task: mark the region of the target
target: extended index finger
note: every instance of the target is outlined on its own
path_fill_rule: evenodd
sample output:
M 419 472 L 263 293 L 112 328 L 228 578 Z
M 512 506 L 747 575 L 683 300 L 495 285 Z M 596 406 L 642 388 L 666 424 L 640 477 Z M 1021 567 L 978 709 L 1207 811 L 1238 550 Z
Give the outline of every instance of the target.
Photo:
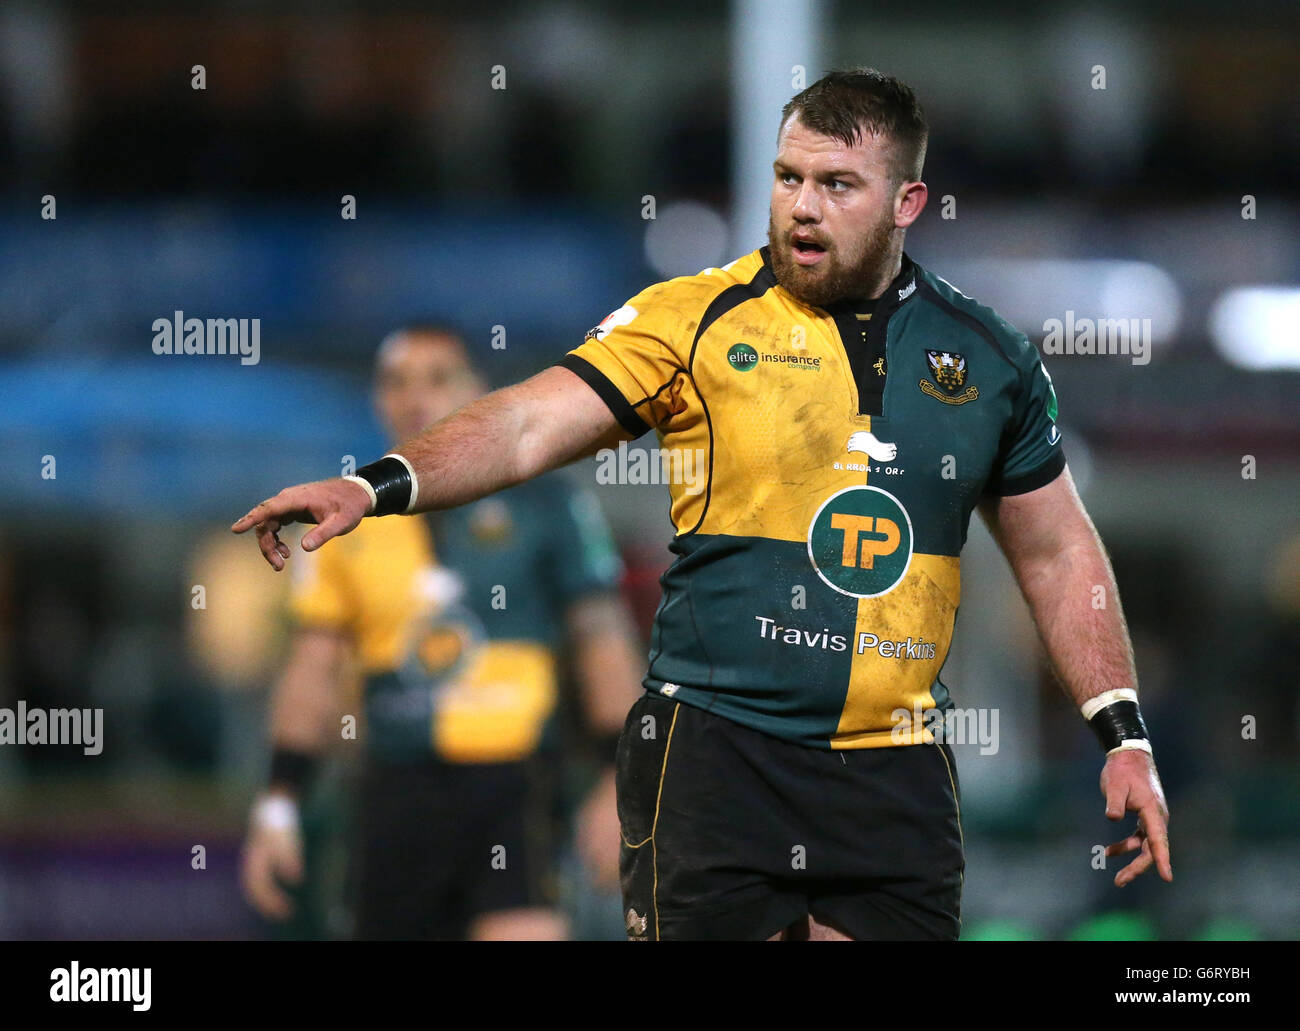
M 275 511 L 274 505 L 277 499 L 271 498 L 260 503 L 233 524 L 230 529 L 235 533 L 243 533 L 270 518 L 284 513 Z

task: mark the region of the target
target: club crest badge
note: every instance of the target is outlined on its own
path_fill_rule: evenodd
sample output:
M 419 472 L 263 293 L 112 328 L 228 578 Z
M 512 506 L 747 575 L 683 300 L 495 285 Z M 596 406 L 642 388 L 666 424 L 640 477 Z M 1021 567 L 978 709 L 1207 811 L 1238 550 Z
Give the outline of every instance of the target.
M 977 399 L 979 395 L 978 388 L 973 385 L 966 387 L 968 365 L 966 357 L 960 353 L 926 349 L 926 358 L 932 379 L 923 379 L 918 382 L 922 392 L 946 404 L 961 404 Z

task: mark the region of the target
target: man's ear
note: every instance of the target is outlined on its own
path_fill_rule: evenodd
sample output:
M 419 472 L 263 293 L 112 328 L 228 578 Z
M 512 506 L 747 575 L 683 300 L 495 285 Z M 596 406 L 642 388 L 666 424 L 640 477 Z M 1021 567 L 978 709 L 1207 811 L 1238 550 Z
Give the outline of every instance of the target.
M 923 181 L 901 183 L 894 197 L 895 225 L 899 228 L 908 228 L 915 222 L 925 207 L 928 197 L 928 188 Z

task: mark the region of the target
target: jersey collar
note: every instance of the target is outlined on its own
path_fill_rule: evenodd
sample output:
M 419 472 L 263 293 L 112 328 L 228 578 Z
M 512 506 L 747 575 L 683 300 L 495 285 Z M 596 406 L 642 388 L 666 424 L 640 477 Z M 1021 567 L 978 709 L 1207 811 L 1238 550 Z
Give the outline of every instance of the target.
M 873 313 L 873 319 L 883 323 L 917 291 L 920 267 L 903 251 L 900 270 L 898 274 L 878 299 L 841 299 L 822 309 L 833 317 L 844 314 Z M 758 250 L 763 263 L 776 283 L 770 259 L 770 245 L 764 245 Z

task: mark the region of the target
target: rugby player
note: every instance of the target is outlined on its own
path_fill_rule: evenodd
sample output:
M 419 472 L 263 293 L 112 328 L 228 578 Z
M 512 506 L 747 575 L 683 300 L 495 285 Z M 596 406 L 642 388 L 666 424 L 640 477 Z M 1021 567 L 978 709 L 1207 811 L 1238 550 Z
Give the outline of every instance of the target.
M 928 715 L 954 707 L 941 676 L 960 595 L 960 556 L 972 511 L 979 510 L 1010 563 L 1061 684 L 1104 745 L 1101 788 L 1110 820 L 1137 812 L 1137 828 L 1107 849 L 1109 856 L 1140 850 L 1114 877 L 1120 887 L 1153 866 L 1171 881 L 1166 805 L 1138 705 L 1132 652 L 1107 555 L 1074 487 L 1063 453 L 1052 381 L 1027 336 L 907 256 L 903 237 L 927 204 L 922 169 L 929 131 L 912 89 L 872 69 L 832 72 L 790 100 L 781 114 L 773 174 L 768 244 L 724 266 L 650 286 L 605 318 L 558 365 L 487 397 L 408 441 L 352 479 L 289 486 L 242 517 L 231 529 L 255 532 L 264 557 L 278 571 L 291 554 L 277 532 L 291 521 L 315 522 L 301 542 L 310 553 L 370 516 L 455 507 L 653 428 L 664 447 L 701 449 L 710 475 L 704 492 L 670 486 L 675 562 L 665 574 L 642 696 L 630 711 L 616 755 L 623 894 L 630 939 L 953 939 L 959 936 L 964 848 L 952 751 Z M 1099 586 L 1108 604 L 1092 606 Z
M 292 903 L 281 882 L 300 882 L 304 869 L 300 806 L 328 740 L 340 740 L 339 697 L 343 672 L 356 660 L 364 676 L 364 720 L 356 732 L 365 746 L 355 817 L 355 936 L 362 938 L 556 939 L 566 935 L 566 922 L 553 904 L 553 850 L 544 831 L 550 812 L 544 757 L 537 755 L 556 704 L 557 648 L 568 637 L 589 727 L 607 765 L 577 820 L 579 850 L 594 884 L 618 885 L 618 834 L 612 759 L 627 708 L 639 694 L 640 664 L 631 621 L 616 589 L 621 564 L 594 499 L 557 477 L 547 477 L 446 515 L 371 522 L 338 547 L 311 557 L 293 584 L 291 606 L 296 625 L 291 657 L 273 692 L 271 726 L 274 747 L 269 788 L 254 806 L 242 869 L 246 895 L 264 917 L 284 921 Z M 485 392 L 459 336 L 440 327 L 414 326 L 395 331 L 381 343 L 376 362 L 374 405 L 391 439 L 404 440 Z

